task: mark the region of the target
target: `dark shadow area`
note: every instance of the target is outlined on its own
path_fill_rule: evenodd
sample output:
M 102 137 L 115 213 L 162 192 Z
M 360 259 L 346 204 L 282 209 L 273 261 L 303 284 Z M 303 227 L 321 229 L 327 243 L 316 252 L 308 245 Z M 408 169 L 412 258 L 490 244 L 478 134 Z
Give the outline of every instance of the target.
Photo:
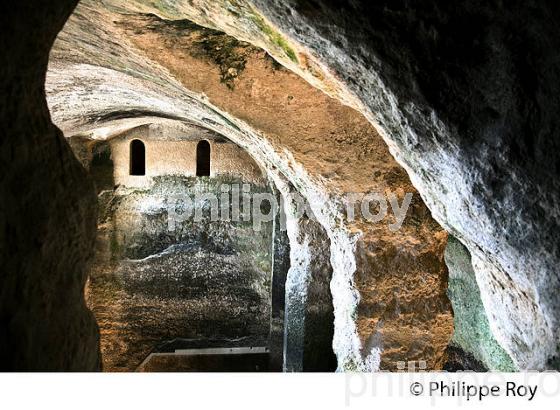
M 203 140 L 198 143 L 197 148 L 197 167 L 196 176 L 210 176 L 210 145 L 207 141 Z
M 145 161 L 146 157 L 145 150 L 145 146 L 143 142 L 139 140 L 133 140 L 130 145 L 130 175 L 136 175 L 140 176 L 145 175 L 146 166 Z

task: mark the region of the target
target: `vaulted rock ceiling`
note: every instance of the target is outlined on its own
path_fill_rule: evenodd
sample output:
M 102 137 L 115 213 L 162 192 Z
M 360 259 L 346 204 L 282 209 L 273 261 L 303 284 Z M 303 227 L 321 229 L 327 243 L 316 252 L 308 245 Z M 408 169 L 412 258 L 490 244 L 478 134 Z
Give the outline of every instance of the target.
M 541 4 L 466 1 L 461 3 L 389 1 L 363 2 L 289 0 L 159 1 L 83 0 L 71 16 L 51 51 L 46 87 L 51 119 L 68 136 L 78 134 L 101 140 L 141 124 L 172 120 L 196 123 L 221 134 L 242 146 L 287 193 L 292 186 L 311 200 L 313 211 L 330 238 L 335 332 L 333 344 L 341 369 L 394 369 L 401 360 L 427 360 L 430 368 L 439 368 L 453 330 L 451 310 L 446 295 L 447 276 L 443 256 L 447 235 L 441 226 L 468 247 L 491 331 L 519 369 L 543 369 L 558 366 L 559 258 L 560 189 L 556 116 L 560 103 L 557 91 L 558 8 Z M 5 94 L 15 96 L 10 106 L 2 105 L 2 117 L 12 132 L 2 145 L 2 158 L 14 166 L 2 176 L 2 195 L 8 198 L 1 216 L 7 232 L 35 233 L 43 238 L 58 237 L 45 247 L 25 238 L 2 254 L 2 261 L 31 280 L 44 270 L 73 289 L 77 322 L 71 331 L 89 335 L 87 345 L 93 346 L 95 337 L 90 316 L 80 310 L 79 291 L 93 234 L 93 212 L 86 178 L 49 121 L 42 88 L 50 44 L 73 8 L 73 1 L 61 1 L 57 11 L 39 1 L 17 6 L 4 14 L 6 28 L 12 31 L 6 45 L 7 59 L 2 65 Z M 387 225 L 348 221 L 344 212 L 344 194 L 370 191 L 394 192 L 401 200 L 406 192 L 414 192 L 413 217 L 394 233 Z M 55 356 L 43 358 L 44 367 L 95 368 L 95 353 L 80 351 L 75 342 L 67 341 L 74 360 Z M 24 309 L 13 300 L 3 301 L 3 311 L 17 315 L 23 324 L 43 306 L 26 292 L 30 304 Z M 14 366 L 24 367 L 54 340 L 30 340 L 24 353 L 13 360 Z M 16 225 L 34 214 L 33 204 L 45 207 L 48 217 L 32 227 Z M 23 197 L 12 188 L 20 178 L 50 191 L 32 190 Z M 51 169 L 46 177 L 30 169 L 28 155 L 38 152 L 33 165 Z M 52 300 L 64 290 L 50 290 L 45 297 L 56 312 L 65 310 Z M 42 256 L 22 262 L 13 249 Z M 72 229 L 54 235 L 66 220 L 76 221 Z M 14 25 L 18 15 L 29 15 L 27 22 Z M 2 342 L 12 346 L 20 330 Z M 19 42 L 17 37 L 39 39 L 33 44 Z M 10 211 L 9 203 L 18 203 L 23 212 Z M 56 252 L 68 255 L 65 263 L 57 262 Z M 69 330 L 58 324 L 60 337 Z M 14 161 L 15 151 L 25 156 Z

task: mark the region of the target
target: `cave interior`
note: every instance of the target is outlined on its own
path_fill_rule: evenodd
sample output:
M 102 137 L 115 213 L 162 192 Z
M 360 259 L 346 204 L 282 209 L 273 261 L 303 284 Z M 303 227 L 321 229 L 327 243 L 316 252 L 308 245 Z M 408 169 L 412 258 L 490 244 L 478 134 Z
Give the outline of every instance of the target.
M 1 9 L 2 52 L 0 118 L 3 123 L 0 150 L 0 349 L 2 370 L 144 372 L 239 371 L 300 372 L 437 370 L 516 371 L 560 369 L 560 330 L 560 180 L 559 95 L 560 9 L 551 2 L 517 2 L 507 8 L 500 2 L 465 1 L 453 6 L 445 2 L 293 0 L 155 1 L 133 0 L 25 0 Z

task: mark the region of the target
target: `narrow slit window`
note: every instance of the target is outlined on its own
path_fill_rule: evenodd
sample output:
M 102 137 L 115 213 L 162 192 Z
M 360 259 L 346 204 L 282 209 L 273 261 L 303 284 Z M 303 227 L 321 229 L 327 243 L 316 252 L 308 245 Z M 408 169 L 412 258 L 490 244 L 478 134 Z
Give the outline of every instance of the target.
M 143 142 L 139 140 L 133 140 L 130 144 L 130 175 L 145 175 L 146 168 L 145 163 L 145 146 Z
M 210 145 L 208 141 L 202 140 L 197 145 L 197 165 L 196 176 L 210 176 Z

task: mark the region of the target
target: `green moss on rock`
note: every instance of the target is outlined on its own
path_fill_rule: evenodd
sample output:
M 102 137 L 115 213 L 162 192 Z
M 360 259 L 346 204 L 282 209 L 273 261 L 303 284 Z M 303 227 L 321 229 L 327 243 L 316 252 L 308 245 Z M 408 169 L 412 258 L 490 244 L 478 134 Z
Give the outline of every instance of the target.
M 298 63 L 298 59 L 296 53 L 285 38 L 269 24 L 265 20 L 263 17 L 253 10 L 253 13 L 248 16 L 252 21 L 258 28 L 268 39 L 272 43 L 281 49 L 289 59 L 295 63 Z
M 507 353 L 496 341 L 491 331 L 481 298 L 480 293 L 472 266 L 469 252 L 458 240 L 450 236 L 445 253 L 445 258 L 449 271 L 448 295 L 453 307 L 455 331 L 451 343 L 469 353 L 491 371 L 517 371 L 516 367 Z

